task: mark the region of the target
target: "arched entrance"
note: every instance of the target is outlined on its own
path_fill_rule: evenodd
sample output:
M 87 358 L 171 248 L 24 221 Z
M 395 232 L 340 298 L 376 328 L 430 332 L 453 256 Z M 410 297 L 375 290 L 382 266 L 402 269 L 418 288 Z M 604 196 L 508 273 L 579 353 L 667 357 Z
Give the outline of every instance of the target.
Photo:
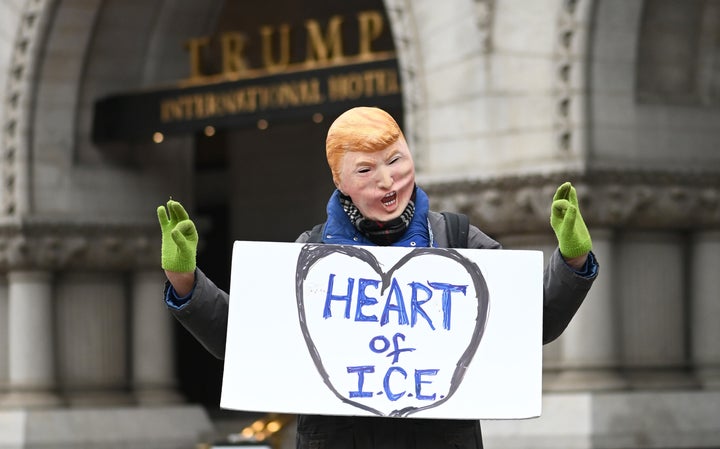
M 309 2 L 299 8 L 295 2 L 275 0 L 258 7 L 229 2 L 222 4 L 206 35 L 189 37 L 186 41 L 189 75 L 173 87 L 110 95 L 97 101 L 93 138 L 101 145 L 110 141 L 155 139 L 158 143 L 183 135 L 191 139 L 191 171 L 185 180 L 190 211 L 199 229 L 201 242 L 198 253 L 198 266 L 223 289 L 228 290 L 233 240 L 294 241 L 301 232 L 324 220 L 326 200 L 334 188 L 324 155 L 324 140 L 328 128 L 338 114 L 356 105 L 376 105 L 385 108 L 402 123 L 400 84 L 390 25 L 381 2 Z M 214 359 L 183 329 L 176 325 L 176 354 L 180 391 L 192 402 L 202 403 L 210 409 L 218 408 L 223 362 Z

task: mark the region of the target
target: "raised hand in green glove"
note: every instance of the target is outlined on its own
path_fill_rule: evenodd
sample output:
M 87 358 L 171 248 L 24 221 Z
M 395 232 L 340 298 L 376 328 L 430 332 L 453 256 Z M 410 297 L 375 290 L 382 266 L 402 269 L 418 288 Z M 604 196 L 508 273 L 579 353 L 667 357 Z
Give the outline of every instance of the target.
M 570 182 L 564 182 L 557 190 L 553 198 L 551 213 L 551 225 L 557 237 L 561 254 L 565 259 L 570 259 L 586 255 L 591 251 L 592 247 L 591 237 L 582 217 L 579 209 L 576 191 Z
M 198 234 L 194 224 L 181 204 L 173 200 L 169 200 L 166 207 L 161 205 L 156 209 L 161 228 L 162 236 L 161 265 L 164 270 L 182 273 L 193 272 L 196 267 L 196 256 L 198 240 Z

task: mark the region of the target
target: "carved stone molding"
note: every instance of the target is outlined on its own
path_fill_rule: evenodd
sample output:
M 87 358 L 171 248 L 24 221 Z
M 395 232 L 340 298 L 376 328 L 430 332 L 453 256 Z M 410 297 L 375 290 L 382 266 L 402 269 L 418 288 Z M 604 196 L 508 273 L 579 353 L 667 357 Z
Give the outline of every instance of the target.
M 585 43 L 588 39 L 593 0 L 562 0 L 557 20 L 555 62 L 557 68 L 555 80 L 556 107 L 555 122 L 557 145 L 560 152 L 564 154 L 574 153 L 583 140 L 582 131 L 578 125 L 584 122 L 584 118 L 579 116 L 583 108 L 572 104 L 580 99 L 579 95 L 586 89 L 584 75 L 580 73 L 573 73 L 581 69 L 577 62 L 586 60 L 586 52 Z
M 56 271 L 72 269 L 93 270 L 131 270 L 153 268 L 159 268 L 160 258 L 160 233 L 157 223 L 76 223 L 17 221 L 2 221 L 0 225 L 0 270 L 7 272 L 11 270 L 43 270 Z
M 556 188 L 566 180 L 571 180 L 577 189 L 581 211 L 585 220 L 591 228 L 616 228 L 658 230 L 680 230 L 687 231 L 711 229 L 720 229 L 720 174 L 648 172 L 595 171 L 586 173 L 565 173 L 497 178 L 489 180 L 472 180 L 428 183 L 422 186 L 429 194 L 434 210 L 458 211 L 469 215 L 472 222 L 491 235 L 548 232 L 551 201 Z
M 494 18 L 495 0 L 474 0 L 476 12 L 476 21 L 482 44 L 483 51 L 487 53 L 491 52 L 493 45 L 492 38 Z
M 426 151 L 425 133 L 428 128 L 426 124 L 427 96 L 424 84 L 424 74 L 422 62 L 422 50 L 419 46 L 417 32 L 412 4 L 411 0 L 384 0 L 386 11 L 391 23 L 402 83 L 404 118 L 403 130 L 410 147 L 414 149 L 417 167 L 423 167 Z
M 29 175 L 27 171 L 29 166 L 30 124 L 34 102 L 36 72 L 42 60 L 42 49 L 50 20 L 58 0 L 26 0 L 23 5 L 12 54 L 7 81 L 5 88 L 4 119 L 2 126 L 2 158 L 0 162 L 0 172 L 2 176 L 2 201 L 0 215 L 11 216 L 19 215 L 29 207 Z

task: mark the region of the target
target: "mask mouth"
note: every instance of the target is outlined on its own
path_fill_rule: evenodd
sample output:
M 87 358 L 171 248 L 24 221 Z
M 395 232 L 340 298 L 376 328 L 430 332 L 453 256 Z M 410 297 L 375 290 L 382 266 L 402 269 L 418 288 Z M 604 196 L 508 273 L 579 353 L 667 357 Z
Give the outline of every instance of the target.
M 397 202 L 397 192 L 393 191 L 385 195 L 381 200 L 381 201 L 385 207 L 390 207 L 396 204 Z

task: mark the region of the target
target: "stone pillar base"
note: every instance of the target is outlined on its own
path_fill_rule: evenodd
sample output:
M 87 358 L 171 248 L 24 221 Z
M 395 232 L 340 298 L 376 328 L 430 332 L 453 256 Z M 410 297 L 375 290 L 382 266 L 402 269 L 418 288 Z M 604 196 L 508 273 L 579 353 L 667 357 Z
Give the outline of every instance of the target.
M 546 393 L 543 397 L 543 410 L 540 418 L 525 420 L 483 420 L 482 427 L 485 447 L 512 449 L 600 449 L 683 449 L 720 448 L 720 391 L 638 391 L 634 392 L 576 393 Z
M 709 389 L 713 389 L 720 390 L 720 365 L 719 367 L 705 368 L 697 370 L 696 375 L 702 388 Z
M 61 399 L 56 395 L 50 392 L 34 391 L 12 391 L 0 396 L 0 410 L 7 409 L 45 409 L 63 406 Z M 3 449 L 1 445 L 0 449 Z
M 157 387 L 157 388 L 148 387 L 146 388 L 136 388 L 134 394 L 137 403 L 141 405 L 164 405 L 184 403 L 186 399 L 172 388 Z
M 696 378 L 685 370 L 677 369 L 676 370 L 659 368 L 653 369 L 642 369 L 635 368 L 626 371 L 624 374 L 631 388 L 642 390 L 654 390 L 658 389 L 673 390 L 697 389 L 699 384 Z
M 628 385 L 627 381 L 615 370 L 607 369 L 574 369 L 572 370 L 562 371 L 553 376 L 547 382 L 543 382 L 543 386 L 544 390 L 555 392 L 601 391 L 619 390 L 626 389 Z
M 212 425 L 204 409 L 198 406 L 184 406 L 172 407 L 144 407 L 81 409 L 73 409 L 0 411 L 0 449 L 23 449 L 28 448 L 61 449 L 85 447 L 100 449 L 191 449 L 212 434 Z
M 74 408 L 94 408 L 121 407 L 134 405 L 133 396 L 127 392 L 117 391 L 110 389 L 98 389 L 94 390 L 88 389 L 82 390 L 69 390 L 62 393 L 67 406 Z

